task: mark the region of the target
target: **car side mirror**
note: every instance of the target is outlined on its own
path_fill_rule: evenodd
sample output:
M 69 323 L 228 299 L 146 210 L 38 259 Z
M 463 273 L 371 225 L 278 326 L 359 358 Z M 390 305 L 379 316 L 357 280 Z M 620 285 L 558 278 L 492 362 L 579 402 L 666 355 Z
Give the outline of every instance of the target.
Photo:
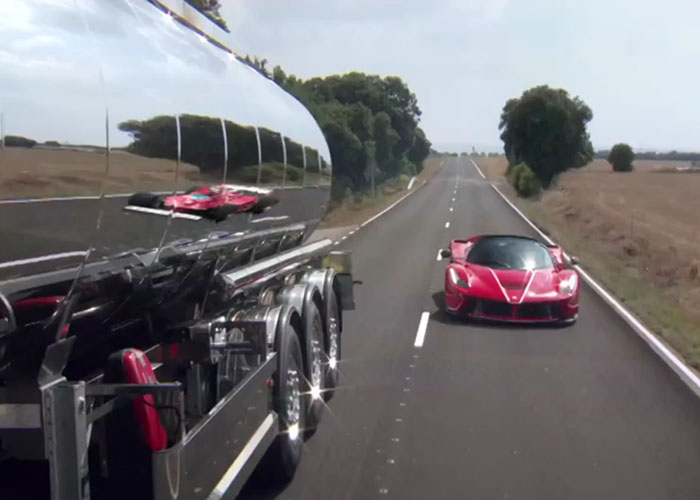
M 578 257 L 574 256 L 569 256 L 570 265 L 575 266 L 579 264 L 579 260 Z
M 446 258 L 450 258 L 452 254 L 450 250 L 448 249 L 442 249 L 440 252 L 440 254 L 441 258 L 445 259 Z

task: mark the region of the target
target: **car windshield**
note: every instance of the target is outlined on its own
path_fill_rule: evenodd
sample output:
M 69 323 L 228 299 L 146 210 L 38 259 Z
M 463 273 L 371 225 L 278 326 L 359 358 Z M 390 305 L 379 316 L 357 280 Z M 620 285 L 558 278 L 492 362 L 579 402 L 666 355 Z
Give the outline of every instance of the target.
M 518 237 L 486 237 L 477 242 L 467 256 L 467 262 L 496 269 L 529 270 L 553 268 L 553 260 L 548 250 L 537 241 Z

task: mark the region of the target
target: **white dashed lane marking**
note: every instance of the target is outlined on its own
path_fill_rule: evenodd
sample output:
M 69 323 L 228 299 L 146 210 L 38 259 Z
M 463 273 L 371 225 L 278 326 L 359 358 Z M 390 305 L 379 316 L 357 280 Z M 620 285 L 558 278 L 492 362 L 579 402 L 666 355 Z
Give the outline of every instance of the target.
M 430 314 L 430 313 L 426 311 L 422 313 L 419 324 L 414 344 L 415 347 L 422 347 L 424 343 L 426 333 Z

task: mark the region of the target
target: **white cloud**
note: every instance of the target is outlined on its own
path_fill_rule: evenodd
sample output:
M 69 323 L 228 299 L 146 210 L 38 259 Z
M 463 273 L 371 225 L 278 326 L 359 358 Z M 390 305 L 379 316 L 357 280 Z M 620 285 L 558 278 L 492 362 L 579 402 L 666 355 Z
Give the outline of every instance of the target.
M 402 76 L 416 93 L 423 112 L 422 124 L 432 141 L 500 146 L 497 125 L 503 102 L 535 84 L 561 85 L 585 100 L 595 112 L 590 128 L 595 145 L 602 147 L 621 140 L 657 148 L 700 149 L 700 141 L 694 121 L 700 114 L 700 101 L 696 97 L 696 83 L 700 78 L 700 32 L 695 24 L 700 16 L 700 3 L 693 0 L 595 0 L 584 2 L 577 0 L 441 0 L 437 2 L 402 0 L 329 2 L 324 0 L 308 0 L 301 2 L 267 2 L 240 0 L 224 2 L 223 13 L 232 28 L 231 44 L 241 52 L 259 55 L 283 66 L 286 71 L 305 77 L 357 70 Z

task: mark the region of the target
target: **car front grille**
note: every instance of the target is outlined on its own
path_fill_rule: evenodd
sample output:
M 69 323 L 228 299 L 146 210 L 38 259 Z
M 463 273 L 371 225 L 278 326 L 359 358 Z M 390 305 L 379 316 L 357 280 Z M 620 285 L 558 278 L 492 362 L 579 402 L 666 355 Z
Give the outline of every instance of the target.
M 512 316 L 512 306 L 505 302 L 495 301 L 484 299 L 475 299 L 472 312 L 476 314 L 481 314 L 489 316 L 510 317 Z
M 529 303 L 527 304 L 522 304 L 519 306 L 517 311 L 518 317 L 525 319 L 546 318 L 553 318 L 557 316 L 554 312 L 556 308 L 556 304 L 550 303 Z
M 467 313 L 487 316 L 528 320 L 542 319 L 546 320 L 551 319 L 556 319 L 560 317 L 560 312 L 559 305 L 555 302 L 512 304 L 506 302 L 483 299 L 476 299 L 468 306 Z

